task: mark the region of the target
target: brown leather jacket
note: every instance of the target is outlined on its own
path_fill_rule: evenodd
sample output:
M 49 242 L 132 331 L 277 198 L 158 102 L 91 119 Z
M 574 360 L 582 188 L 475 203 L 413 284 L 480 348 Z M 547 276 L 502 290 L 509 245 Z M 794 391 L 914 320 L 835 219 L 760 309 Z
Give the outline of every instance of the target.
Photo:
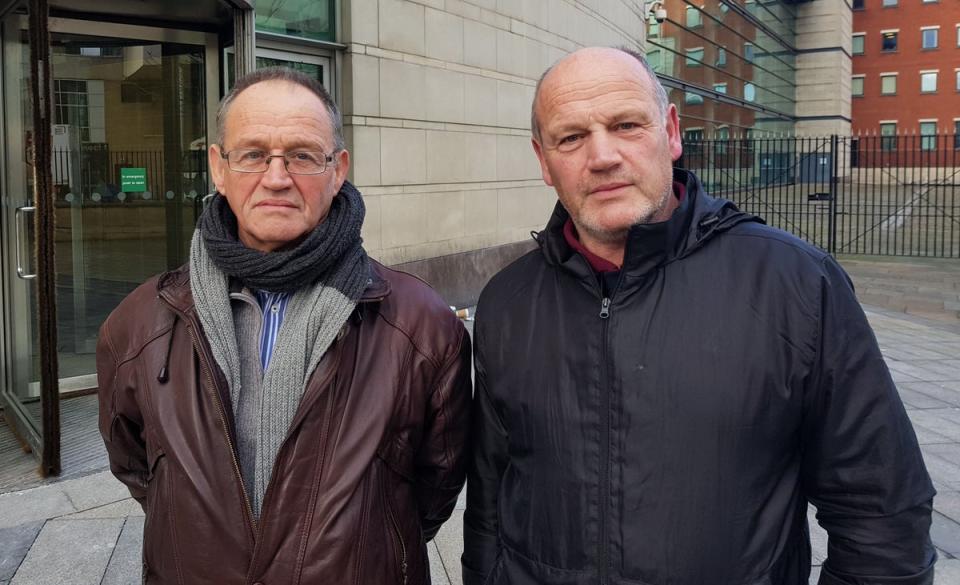
M 259 520 L 254 521 L 239 470 L 226 380 L 213 359 L 195 310 L 186 267 L 150 280 L 128 296 L 102 325 L 97 352 L 97 368 L 100 384 L 100 426 L 113 471 L 145 509 L 143 556 L 144 583 L 169 584 L 337 584 L 414 585 L 430 583 L 426 545 L 450 514 L 463 483 L 471 391 L 470 342 L 463 326 L 435 293 L 417 279 L 374 263 L 374 280 L 338 338 L 315 369 L 276 461 Z

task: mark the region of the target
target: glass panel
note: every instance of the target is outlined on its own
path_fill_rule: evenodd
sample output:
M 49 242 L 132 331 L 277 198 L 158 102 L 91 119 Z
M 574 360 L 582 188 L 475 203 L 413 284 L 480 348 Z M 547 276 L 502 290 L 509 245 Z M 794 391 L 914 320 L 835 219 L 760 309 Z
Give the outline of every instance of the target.
M 864 77 L 856 77 L 851 79 L 852 95 L 855 96 L 862 96 L 864 93 Z
M 324 81 L 324 69 L 321 64 L 300 62 L 296 61 L 267 57 L 258 56 L 256 59 L 256 65 L 258 69 L 273 66 L 282 66 L 292 68 L 316 79 L 322 82 Z
M 852 53 L 855 55 L 859 55 L 864 54 L 865 39 L 865 35 L 854 35 L 852 38 Z
M 897 135 L 896 137 L 897 125 L 894 123 L 880 123 L 881 137 L 881 149 L 884 151 L 892 151 L 896 150 L 897 144 Z
M 886 32 L 882 34 L 882 45 L 881 47 L 882 51 L 896 51 L 898 43 L 898 32 Z
M 59 362 L 61 378 L 93 374 L 96 335 L 102 322 L 124 296 L 150 276 L 182 264 L 186 258 L 193 226 L 207 185 L 203 47 L 59 33 L 51 34 L 51 58 L 56 116 L 53 131 L 54 196 L 56 200 Z
M 936 150 L 936 138 L 937 126 L 936 122 L 920 122 L 921 150 L 928 151 Z
M 44 448 L 40 439 L 42 431 L 39 381 L 39 363 L 36 322 L 37 307 L 34 227 L 35 216 L 34 183 L 32 162 L 34 137 L 28 34 L 20 25 L 26 21 L 22 14 L 11 14 L 2 21 L 3 73 L 3 119 L 6 132 L 4 138 L 3 183 L 0 190 L 0 259 L 4 271 L 0 281 L 4 327 L 0 335 L 7 334 L 4 340 L 5 353 L 0 359 L 8 368 L 1 382 L 7 413 L 35 449 Z
M 930 49 L 937 48 L 938 44 L 938 29 L 927 29 L 922 31 L 922 48 L 926 49 Z
M 933 72 L 929 73 L 921 73 L 921 93 L 929 93 L 936 92 L 937 88 L 937 73 Z
M 334 0 L 255 0 L 256 30 L 318 40 L 335 41 Z
M 893 75 L 889 75 L 887 76 L 881 76 L 881 94 L 886 95 L 892 95 L 896 93 L 897 85 L 897 76 Z

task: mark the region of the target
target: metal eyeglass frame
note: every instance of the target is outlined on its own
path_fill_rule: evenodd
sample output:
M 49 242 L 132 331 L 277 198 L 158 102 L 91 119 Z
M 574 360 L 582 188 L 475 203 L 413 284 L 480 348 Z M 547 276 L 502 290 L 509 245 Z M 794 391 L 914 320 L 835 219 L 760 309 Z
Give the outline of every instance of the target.
M 242 151 L 254 151 L 265 152 L 258 149 L 234 149 L 230 151 L 223 150 L 221 145 L 220 155 L 222 159 L 227 160 L 228 168 L 235 172 L 247 173 L 251 174 L 266 173 L 269 169 L 271 159 L 276 158 L 282 158 L 286 172 L 292 175 L 309 176 L 314 176 L 324 174 L 327 169 L 334 160 L 334 155 L 339 151 L 337 150 L 330 154 L 323 153 L 323 151 L 292 151 L 295 152 L 315 152 L 323 154 L 323 168 L 318 172 L 312 173 L 294 172 L 289 169 L 290 160 L 286 157 L 292 152 L 288 152 L 277 155 L 267 155 L 265 158 L 265 168 L 262 170 L 242 170 L 233 168 L 230 163 L 229 156 L 231 152 Z

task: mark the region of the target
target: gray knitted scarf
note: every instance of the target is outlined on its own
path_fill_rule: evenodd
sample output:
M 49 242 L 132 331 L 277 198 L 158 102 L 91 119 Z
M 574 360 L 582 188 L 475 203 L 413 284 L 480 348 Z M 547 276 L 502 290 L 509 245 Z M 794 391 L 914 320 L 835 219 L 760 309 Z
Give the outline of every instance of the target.
M 236 220 L 222 196 L 216 196 L 201 218 L 192 240 L 190 255 L 191 288 L 200 322 L 209 341 L 214 358 L 226 376 L 234 413 L 239 412 L 242 398 L 241 368 L 251 366 L 239 363 L 239 351 L 229 292 L 229 279 L 233 277 L 247 286 L 274 291 L 293 291 L 277 339 L 269 366 L 263 375 L 260 405 L 253 407 L 254 420 L 237 422 L 237 431 L 254 433 L 252 444 L 257 445 L 252 479 L 244 476 L 245 484 L 253 486 L 250 494 L 255 514 L 259 516 L 262 501 L 279 448 L 287 433 L 311 374 L 349 317 L 370 280 L 369 260 L 361 245 L 360 232 L 364 211 L 360 193 L 347 182 L 333 201 L 329 215 L 301 244 L 289 251 L 265 253 L 245 248 L 236 237 Z M 317 255 L 320 250 L 331 255 Z

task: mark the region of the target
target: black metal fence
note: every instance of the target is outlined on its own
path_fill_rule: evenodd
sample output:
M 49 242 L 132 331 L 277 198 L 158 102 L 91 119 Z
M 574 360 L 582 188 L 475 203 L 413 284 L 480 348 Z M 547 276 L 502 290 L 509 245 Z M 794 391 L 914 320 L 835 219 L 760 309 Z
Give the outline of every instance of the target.
M 960 258 L 960 135 L 835 136 L 814 138 L 790 137 L 686 141 L 679 165 L 697 173 L 710 193 L 733 200 L 742 210 L 762 216 L 769 224 L 792 233 L 834 254 L 856 254 Z

